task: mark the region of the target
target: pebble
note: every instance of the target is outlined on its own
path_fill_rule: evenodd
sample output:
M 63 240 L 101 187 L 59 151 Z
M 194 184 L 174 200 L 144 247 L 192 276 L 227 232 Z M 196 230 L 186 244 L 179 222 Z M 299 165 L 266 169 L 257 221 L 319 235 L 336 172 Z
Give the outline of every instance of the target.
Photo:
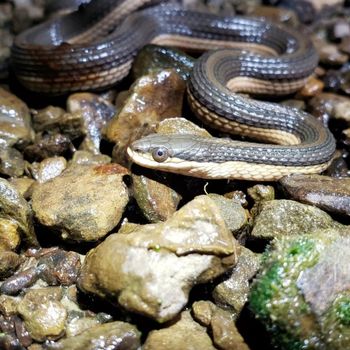
M 292 199 L 308 204 L 316 206 L 323 210 L 341 215 L 350 216 L 350 178 L 335 178 L 319 175 L 293 175 L 282 178 L 280 181 L 284 189 Z

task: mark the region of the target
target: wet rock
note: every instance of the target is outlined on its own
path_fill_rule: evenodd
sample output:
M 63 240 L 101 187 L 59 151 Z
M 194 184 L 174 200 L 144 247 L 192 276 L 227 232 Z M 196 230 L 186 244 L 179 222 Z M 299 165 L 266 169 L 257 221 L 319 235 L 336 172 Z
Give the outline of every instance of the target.
M 29 110 L 25 103 L 12 94 L 0 87 L 0 146 L 22 146 L 32 141 L 34 134 L 34 132 L 31 127 L 31 122 Z
M 164 120 L 159 123 L 155 129 L 156 133 L 163 134 L 192 134 L 205 137 L 211 137 L 208 131 L 200 127 L 188 120 L 184 118 L 169 118 Z
M 247 189 L 247 191 L 250 197 L 253 199 L 256 204 L 260 203 L 264 201 L 269 201 L 274 200 L 275 196 L 275 192 L 273 187 L 272 186 L 260 185 L 256 185 L 251 187 Z
M 0 279 L 6 278 L 12 275 L 17 269 L 21 263 L 22 262 L 22 258 L 16 253 L 11 251 L 0 251 Z M 0 286 L 0 292 L 2 287 L 3 286 Z
M 31 173 L 34 179 L 39 183 L 43 183 L 48 181 L 58 176 L 65 170 L 67 165 L 67 161 L 62 157 L 53 157 L 49 158 L 45 158 L 42 162 L 38 163 L 33 163 L 31 166 Z
M 14 322 L 16 334 L 21 345 L 26 348 L 32 344 L 33 340 L 26 329 L 24 323 L 20 317 L 19 316 L 15 316 Z
M 109 102 L 96 94 L 88 93 L 76 93 L 68 97 L 67 104 L 67 109 L 68 113 L 80 113 L 83 121 L 82 130 L 85 137 L 83 143 L 80 148 L 91 152 L 95 154 L 99 154 L 100 142 L 102 137 L 101 134 L 103 127 L 116 115 L 116 108 Z
M 245 343 L 242 337 L 239 333 L 236 327 L 232 316 L 229 312 L 218 307 L 210 301 L 200 301 L 194 303 L 192 307 L 194 319 L 198 322 L 210 328 L 214 344 L 220 349 L 225 350 L 249 350 L 249 347 Z
M 156 70 L 165 69 L 173 69 L 185 80 L 187 80 L 192 69 L 195 59 L 179 50 L 167 47 L 155 45 L 146 45 L 139 52 L 135 58 L 132 68 L 132 74 L 135 79 L 141 78 L 143 76 L 150 74 Z
M 261 6 L 256 6 L 251 8 L 247 14 L 251 16 L 259 17 L 263 17 L 267 19 L 278 23 L 282 23 L 289 26 L 296 27 L 299 25 L 298 17 L 295 12 L 289 9 L 280 7 L 265 6 L 259 5 Z
M 90 152 L 82 150 L 75 152 L 70 162 L 70 164 L 86 165 L 103 165 L 111 163 L 111 158 L 108 156 L 104 154 L 94 154 Z
M 350 272 L 348 268 L 350 260 L 350 234 L 349 227 L 341 230 L 333 229 L 315 231 L 311 234 L 292 237 L 284 237 L 280 240 L 275 241 L 269 252 L 265 253 L 261 272 L 254 282 L 250 296 L 250 308 L 271 333 L 273 344 L 276 348 L 304 347 L 306 349 L 347 349 L 350 345 L 350 318 L 349 314 L 350 296 Z M 299 328 L 294 325 L 300 325 L 303 331 L 301 333 Z
M 50 157 L 59 156 L 68 156 L 74 151 L 74 147 L 69 137 L 65 135 L 58 133 L 52 134 L 36 134 L 36 137 L 34 143 L 25 147 L 24 152 L 25 157 L 30 161 L 40 161 Z
M 160 182 L 143 175 L 132 175 L 132 179 L 133 181 L 132 186 L 134 197 L 144 216 L 152 223 L 166 220 L 175 212 L 180 201 L 181 197 L 178 193 L 168 186 Z
M 216 205 L 220 208 L 221 215 L 222 215 L 225 221 L 227 226 L 231 232 L 236 232 L 243 228 L 247 223 L 247 218 L 248 220 L 247 214 L 245 210 L 238 201 L 231 199 L 225 198 L 224 196 L 218 195 L 213 193 L 208 195 L 211 199 L 215 201 Z
M 48 339 L 54 340 L 63 335 L 65 328 L 65 324 L 67 316 L 66 310 L 60 302 L 62 295 L 60 288 L 53 287 L 29 290 L 18 305 L 18 312 L 24 320 L 26 328 L 32 338 L 40 342 L 44 341 Z
M 339 157 L 339 158 L 334 159 L 331 164 L 325 172 L 324 174 L 331 177 L 336 178 L 341 178 L 346 177 L 350 175 L 350 172 L 346 162 L 344 158 L 343 157 Z
M 0 313 L 5 316 L 8 316 L 17 314 L 17 307 L 19 300 L 18 298 L 10 296 L 4 295 L 0 295 Z
M 43 225 L 54 231 L 58 231 L 63 239 L 82 241 L 94 241 L 104 236 L 118 224 L 129 198 L 126 186 L 122 180 L 123 176 L 129 172 L 118 164 L 108 164 L 97 166 L 79 165 L 71 166 L 59 176 L 51 180 L 36 186 L 33 192 L 32 199 L 32 206 L 37 220 Z
M 328 70 L 326 74 L 323 79 L 325 86 L 329 91 L 334 92 L 342 92 L 348 95 L 350 94 L 350 65 L 348 64 L 344 64 L 341 69 L 337 70 Z
M 332 93 L 322 93 L 310 99 L 309 104 L 310 111 L 314 116 L 319 117 L 326 118 L 326 120 L 330 118 L 343 120 L 350 123 L 350 98 Z
M 57 132 L 60 130 L 60 126 L 61 120 L 64 114 L 65 114 L 65 110 L 59 107 L 53 106 L 50 105 L 43 109 L 36 111 L 32 112 L 33 127 L 36 132 L 47 131 L 53 131 Z
M 238 262 L 229 275 L 227 279 L 217 285 L 214 289 L 212 295 L 217 305 L 221 306 L 225 309 L 230 310 L 233 317 L 237 317 L 248 299 L 250 288 L 250 283 L 249 283 L 257 272 L 260 266 L 260 256 L 254 253 L 245 247 L 241 247 L 241 253 L 238 258 Z
M 282 178 L 280 181 L 284 189 L 285 189 L 289 196 L 298 201 L 308 204 L 314 205 L 324 210 L 344 215 L 350 215 L 350 178 L 338 179 L 320 175 L 293 175 Z
M 100 324 L 100 322 L 98 318 L 84 315 L 80 315 L 84 313 L 80 312 L 80 313 L 76 311 L 77 312 L 71 312 L 68 314 L 68 318 L 66 328 L 66 335 L 69 339 L 69 337 L 73 337 L 83 332 Z
M 282 7 L 287 8 L 295 12 L 298 17 L 299 21 L 303 23 L 308 23 L 312 22 L 315 18 L 316 12 L 314 7 L 309 1 L 305 0 L 282 0 L 278 1 L 278 6 Z M 274 2 L 273 0 L 268 2 L 272 4 L 274 3 Z
M 108 140 L 116 144 L 112 154 L 115 161 L 122 164 L 126 162 L 126 147 L 133 141 L 137 139 L 146 131 L 150 131 L 157 123 L 166 118 L 181 116 L 183 97 L 185 89 L 185 83 L 175 71 L 171 70 L 162 70 L 142 77 L 135 81 L 131 88 L 130 95 L 118 115 L 112 119 L 105 129 L 105 135 Z
M 0 147 L 0 173 L 3 175 L 11 177 L 18 177 L 23 175 L 25 166 L 25 162 L 24 162 L 22 154 L 17 150 L 16 149 L 7 147 L 5 148 Z
M 256 238 L 268 240 L 285 236 L 290 236 L 310 233 L 316 230 L 331 228 L 339 226 L 327 213 L 315 207 L 289 200 L 271 200 L 273 201 L 262 202 L 259 215 L 255 219 L 254 226 L 250 236 Z
M 160 349 L 165 350 L 190 350 L 194 349 L 209 350 L 214 350 L 216 349 L 206 331 L 206 328 L 194 321 L 188 311 L 183 311 L 178 322 L 167 328 L 156 330 L 150 332 L 143 347 L 144 350 L 156 350 Z
M 152 224 L 134 227 L 134 231 L 127 234 L 114 234 L 110 236 L 96 248 L 89 253 L 84 262 L 78 283 L 82 290 L 107 298 L 112 302 L 117 302 L 128 310 L 143 314 L 162 322 L 175 317 L 187 302 L 189 292 L 195 284 L 206 282 L 221 274 L 235 264 L 235 258 L 239 253 L 239 248 L 220 213 L 220 209 L 210 197 L 200 195 L 183 207 L 164 223 Z
M 316 47 L 320 56 L 320 62 L 323 64 L 327 65 L 338 66 L 344 64 L 348 61 L 348 55 L 345 54 L 341 52 L 335 44 L 332 44 L 324 42 L 319 42 L 321 43 L 316 43 Z
M 30 246 L 37 246 L 38 244 L 33 227 L 32 218 L 32 211 L 29 205 L 26 201 L 13 185 L 4 179 L 0 179 L 0 218 L 1 218 L 13 221 L 17 225 L 17 229 L 22 239 Z
M 31 196 L 33 187 L 32 187 L 35 182 L 35 180 L 30 178 L 24 177 L 20 177 L 22 178 L 12 178 L 8 180 L 27 201 Z
M 0 251 L 7 250 L 15 250 L 19 245 L 21 240 L 20 235 L 17 229 L 17 224 L 10 219 L 8 219 L 0 218 Z
M 320 80 L 314 77 L 310 77 L 306 82 L 302 89 L 297 94 L 303 98 L 306 98 L 311 97 L 317 95 L 322 92 L 322 91 L 324 87 L 324 83 Z
M 135 326 L 124 322 L 117 321 L 109 323 L 95 326 L 74 337 L 67 338 L 55 343 L 45 345 L 44 349 L 51 350 L 63 350 L 67 349 L 74 350 L 95 350 L 105 348 L 103 349 L 116 350 L 122 349 L 135 350 L 140 349 L 140 333 Z
M 42 269 L 35 266 L 23 270 L 19 272 L 5 280 L 0 287 L 0 292 L 7 295 L 15 295 L 25 289 L 31 286 L 39 279 Z
M 50 285 L 63 285 L 67 286 L 72 284 L 76 282 L 81 265 L 79 254 L 71 251 L 67 252 L 61 249 L 58 249 L 42 256 L 39 260 L 38 265 L 42 270 L 40 277 Z

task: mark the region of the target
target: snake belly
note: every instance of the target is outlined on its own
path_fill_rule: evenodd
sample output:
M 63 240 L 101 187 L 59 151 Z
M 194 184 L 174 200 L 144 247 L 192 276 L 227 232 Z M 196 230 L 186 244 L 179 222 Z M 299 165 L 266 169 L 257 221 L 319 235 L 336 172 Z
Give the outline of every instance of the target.
M 258 18 L 240 17 L 225 17 L 185 10 L 173 5 L 163 4 L 133 12 L 140 7 L 160 3 L 154 0 L 93 0 L 75 12 L 46 22 L 19 35 L 15 40 L 11 56 L 13 68 L 20 82 L 33 91 L 51 94 L 62 94 L 74 91 L 104 89 L 113 85 L 127 75 L 136 54 L 147 43 L 171 45 L 186 49 L 204 50 L 213 49 L 200 57 L 194 66 L 188 85 L 188 101 L 195 114 L 205 123 L 220 130 L 256 139 L 265 143 L 244 142 L 211 138 L 202 138 L 192 135 L 151 135 L 130 145 L 128 153 L 133 161 L 146 167 L 205 178 L 220 178 L 258 180 L 274 180 L 291 173 L 319 173 L 328 167 L 335 150 L 335 142 L 331 132 L 312 116 L 298 110 L 249 98 L 241 93 L 284 95 L 294 92 L 301 88 L 317 66 L 318 56 L 309 39 L 295 32 Z

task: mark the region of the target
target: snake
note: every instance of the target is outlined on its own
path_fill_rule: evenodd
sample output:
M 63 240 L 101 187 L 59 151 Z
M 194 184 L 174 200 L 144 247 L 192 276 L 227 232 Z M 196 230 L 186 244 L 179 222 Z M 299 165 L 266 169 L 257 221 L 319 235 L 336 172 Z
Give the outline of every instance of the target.
M 177 5 L 153 0 L 93 0 L 89 3 L 81 5 L 77 11 L 44 22 L 18 35 L 13 43 L 11 60 L 13 69 L 18 79 L 25 87 L 36 92 L 55 95 L 84 90 L 101 90 L 113 86 L 128 75 L 134 58 L 143 46 L 149 43 L 172 46 L 187 50 L 205 52 L 195 62 L 187 84 L 187 99 L 194 114 L 205 124 L 226 133 L 237 135 L 244 139 L 206 137 L 183 133 L 165 135 L 151 134 L 133 142 L 128 148 L 127 152 L 132 161 L 144 167 L 208 179 L 238 179 L 264 181 L 272 181 L 293 173 L 309 174 L 322 172 L 330 165 L 335 153 L 335 140 L 329 129 L 311 115 L 298 109 L 271 102 L 260 100 L 267 95 L 279 96 L 292 94 L 302 88 L 313 73 L 318 63 L 318 54 L 309 38 L 296 31 L 258 17 L 234 16 L 222 16 L 184 9 Z

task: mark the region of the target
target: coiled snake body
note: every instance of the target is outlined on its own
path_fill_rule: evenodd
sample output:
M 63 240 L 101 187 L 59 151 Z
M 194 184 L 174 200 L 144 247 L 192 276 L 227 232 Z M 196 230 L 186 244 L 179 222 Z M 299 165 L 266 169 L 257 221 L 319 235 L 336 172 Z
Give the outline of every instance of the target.
M 74 91 L 99 89 L 109 87 L 127 75 L 135 55 L 147 42 L 200 50 L 215 49 L 201 56 L 195 64 L 188 85 L 188 100 L 194 113 L 205 123 L 222 130 L 256 139 L 266 143 L 257 143 L 200 137 L 192 135 L 150 135 L 133 143 L 127 151 L 134 162 L 147 167 L 206 178 L 224 178 L 258 180 L 274 180 L 291 173 L 317 173 L 327 168 L 335 151 L 335 142 L 331 132 L 312 116 L 295 109 L 251 99 L 239 93 L 270 94 L 278 95 L 292 93 L 302 87 L 317 65 L 318 56 L 310 41 L 297 33 L 257 18 L 239 17 L 224 17 L 184 10 L 177 6 L 164 4 L 135 12 L 124 18 L 129 13 L 144 5 L 160 3 L 154 0 L 93 0 L 76 12 L 48 21 L 21 34 L 16 38 L 12 51 L 12 63 L 18 78 L 27 88 L 39 92 L 58 94 Z

